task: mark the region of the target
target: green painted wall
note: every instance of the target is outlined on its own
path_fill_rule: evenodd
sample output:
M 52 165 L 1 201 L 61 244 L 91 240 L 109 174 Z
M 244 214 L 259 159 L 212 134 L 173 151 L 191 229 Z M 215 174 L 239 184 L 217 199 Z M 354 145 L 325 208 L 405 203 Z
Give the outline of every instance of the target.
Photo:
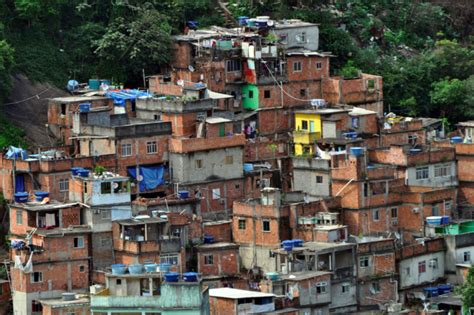
M 242 87 L 243 104 L 243 108 L 246 109 L 256 110 L 259 106 L 259 94 L 258 87 L 254 85 L 247 84 Z

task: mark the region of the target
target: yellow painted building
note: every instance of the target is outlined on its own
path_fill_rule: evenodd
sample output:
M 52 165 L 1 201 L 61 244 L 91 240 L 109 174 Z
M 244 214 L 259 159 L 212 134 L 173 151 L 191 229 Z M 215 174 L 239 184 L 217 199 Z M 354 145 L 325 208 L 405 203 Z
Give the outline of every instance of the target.
M 312 110 L 296 111 L 295 114 L 295 129 L 293 133 L 293 140 L 295 147 L 295 155 L 313 154 L 314 146 L 315 141 L 321 138 L 322 130 L 321 116 L 316 112 Z

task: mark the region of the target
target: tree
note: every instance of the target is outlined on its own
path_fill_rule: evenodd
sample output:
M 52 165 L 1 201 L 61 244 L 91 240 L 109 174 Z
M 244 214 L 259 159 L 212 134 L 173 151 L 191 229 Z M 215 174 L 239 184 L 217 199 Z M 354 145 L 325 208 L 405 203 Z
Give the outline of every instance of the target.
M 429 95 L 430 95 L 431 103 L 434 105 L 433 112 L 437 113 L 439 117 L 446 117 L 453 121 L 458 121 L 458 119 L 466 117 L 472 117 L 473 111 L 466 106 L 466 95 L 467 95 L 464 82 L 458 79 L 446 79 L 432 83 L 432 90 Z
M 11 80 L 10 73 L 11 75 L 11 70 L 14 64 L 14 59 L 13 55 L 14 51 L 12 47 L 4 40 L 0 40 L 0 102 L 8 92 L 11 87 Z
M 459 292 L 461 293 L 461 297 L 464 310 L 465 310 L 465 314 L 468 314 L 470 308 L 474 306 L 474 265 L 469 268 L 468 275 L 467 274 L 466 282 L 459 287 Z

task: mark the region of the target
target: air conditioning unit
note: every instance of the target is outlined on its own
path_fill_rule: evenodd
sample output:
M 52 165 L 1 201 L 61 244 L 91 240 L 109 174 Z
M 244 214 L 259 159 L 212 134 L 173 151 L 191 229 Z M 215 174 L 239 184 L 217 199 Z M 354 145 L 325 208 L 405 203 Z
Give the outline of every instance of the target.
M 420 212 L 420 208 L 418 207 L 414 207 L 412 210 L 412 212 L 416 214 Z

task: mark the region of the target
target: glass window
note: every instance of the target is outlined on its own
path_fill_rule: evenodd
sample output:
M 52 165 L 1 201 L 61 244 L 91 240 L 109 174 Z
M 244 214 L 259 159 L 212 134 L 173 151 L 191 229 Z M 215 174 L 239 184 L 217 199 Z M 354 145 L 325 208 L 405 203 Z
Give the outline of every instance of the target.
M 471 255 L 470 251 L 467 251 L 463 253 L 463 261 L 466 262 L 470 262 L 471 260 Z
M 451 174 L 451 169 L 450 165 L 435 165 L 435 177 L 443 177 L 450 176 Z
M 268 98 L 267 99 L 271 97 L 271 91 L 269 90 L 264 90 L 264 98 Z
M 451 210 L 452 208 L 453 203 L 452 200 L 446 200 L 445 203 L 445 210 Z
M 301 123 L 301 129 L 304 130 L 308 130 L 308 121 L 306 120 L 302 120 Z
M 323 176 L 317 175 L 316 178 L 316 183 L 319 184 L 323 183 Z
M 293 72 L 301 72 L 302 70 L 302 62 L 300 61 L 296 61 L 294 62 L 293 63 Z
M 102 182 L 101 185 L 101 194 L 111 194 L 111 186 L 112 188 L 111 182 Z
M 121 154 L 123 157 L 127 156 L 131 156 L 132 154 L 132 145 L 130 144 L 122 144 L 121 149 Z
M 107 209 L 100 209 L 100 213 L 101 219 L 106 220 L 110 219 L 111 217 L 111 210 Z
M 160 256 L 160 263 L 167 263 L 173 265 L 178 265 L 178 256 L 176 255 L 164 255 Z
M 215 264 L 213 262 L 213 255 L 204 255 L 204 265 L 211 265 Z
M 196 162 L 196 168 L 199 169 L 203 167 L 203 164 L 201 159 L 197 159 Z
M 371 288 L 370 290 L 372 294 L 374 294 L 380 292 L 380 286 L 379 282 L 372 282 L 371 284 Z
M 254 97 L 254 93 L 251 89 L 249 92 L 249 98 L 253 98 Z
M 226 66 L 227 72 L 236 72 L 241 71 L 241 64 L 240 60 L 228 60 L 227 63 L 227 68 Z
M 239 219 L 238 222 L 238 226 L 239 230 L 245 230 L 246 228 L 246 219 Z
M 42 313 L 43 311 L 43 309 L 42 304 L 38 301 L 37 300 L 33 300 L 32 303 L 32 312 L 38 313 Z
M 342 286 L 342 293 L 346 293 L 350 291 L 350 284 L 348 283 L 343 283 Z
M 419 274 L 426 272 L 426 262 L 424 261 L 422 261 L 418 263 L 418 270 Z
M 391 216 L 393 219 L 398 218 L 398 208 L 391 208 Z
M 23 223 L 23 216 L 22 218 L 23 211 L 21 210 L 16 210 L 16 221 L 17 225 L 22 225 Z
M 156 141 L 150 141 L 149 143 L 148 141 L 146 145 L 147 149 L 147 154 L 152 154 L 157 153 L 157 145 Z
M 300 89 L 300 97 L 305 97 L 306 95 L 306 89 Z
M 212 199 L 217 200 L 215 199 L 220 199 L 221 197 L 220 188 L 216 188 L 212 189 Z
M 265 219 L 263 220 L 262 221 L 262 226 L 263 232 L 270 232 L 270 220 L 266 219 Z
M 322 68 L 322 62 L 317 62 L 316 64 L 316 68 L 317 70 L 321 70 Z
M 362 268 L 369 267 L 369 256 L 364 256 L 359 258 L 359 266 Z
M 69 179 L 60 179 L 59 182 L 59 191 L 62 192 L 68 192 L 69 190 Z
M 421 180 L 430 178 L 429 177 L 429 168 L 427 167 L 418 167 L 420 168 L 416 168 L 416 180 Z
M 440 212 L 440 210 L 439 205 L 433 205 L 432 208 L 432 216 L 439 216 Z
M 81 237 L 75 237 L 74 240 L 74 248 L 83 248 L 84 246 L 84 239 L 81 235 Z
M 379 221 L 380 219 L 380 213 L 378 209 L 375 210 L 374 209 L 372 213 L 373 217 L 373 221 Z
M 327 282 L 320 282 L 316 284 L 316 290 L 317 294 L 323 294 L 327 293 Z
M 80 265 L 79 268 L 79 272 L 84 272 L 85 270 L 85 266 L 84 265 Z
M 43 281 L 43 273 L 41 272 L 33 272 L 30 276 L 30 282 L 33 283 L 39 283 Z

